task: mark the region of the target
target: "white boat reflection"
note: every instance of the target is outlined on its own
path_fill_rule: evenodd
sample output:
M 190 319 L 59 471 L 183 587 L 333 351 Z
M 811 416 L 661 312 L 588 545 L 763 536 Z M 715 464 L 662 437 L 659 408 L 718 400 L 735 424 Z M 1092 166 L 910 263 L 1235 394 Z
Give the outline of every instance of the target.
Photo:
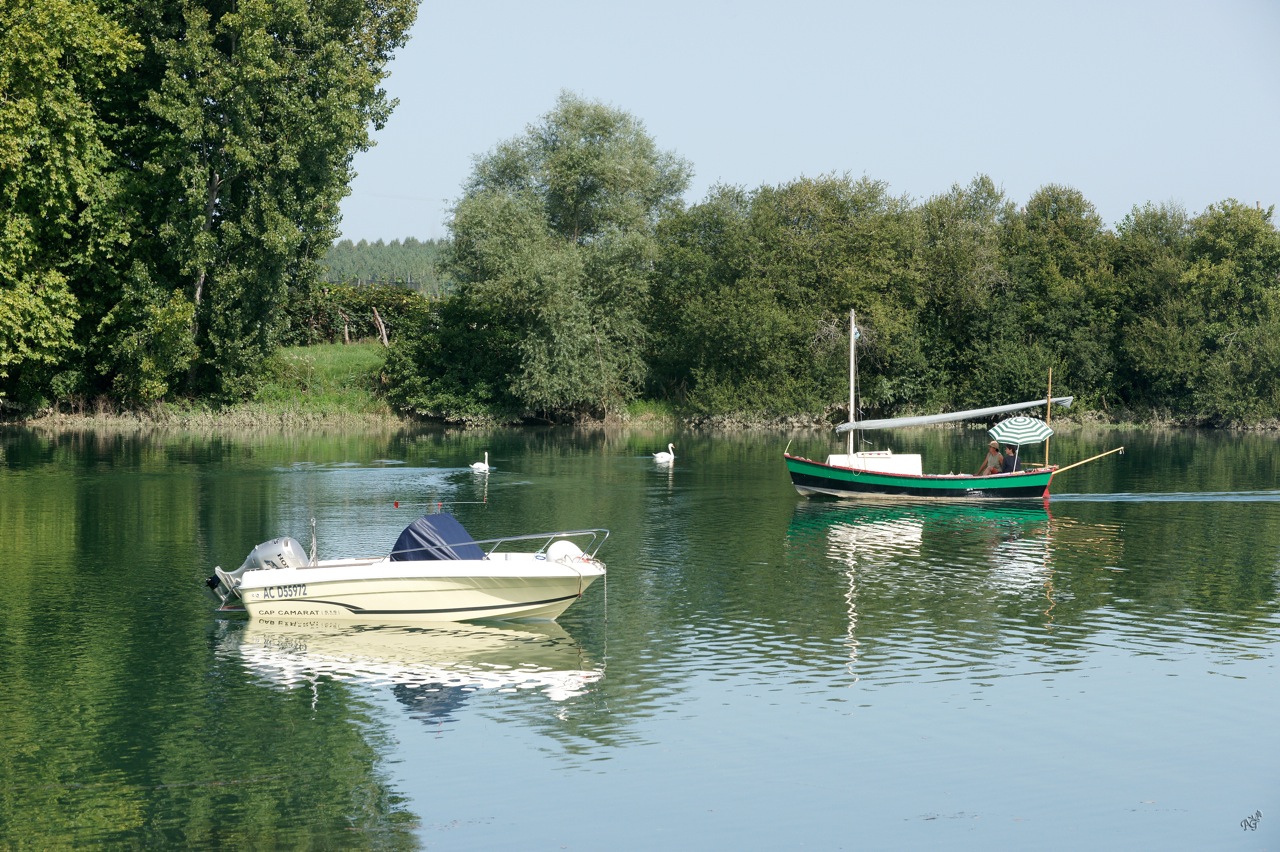
M 859 559 L 867 559 L 872 552 L 882 558 L 892 558 L 893 554 L 918 553 L 922 544 L 924 524 L 923 519 L 907 517 L 873 519 L 862 522 L 834 522 L 827 530 L 829 558 L 854 566 Z
M 939 556 L 956 559 L 955 544 L 977 545 L 966 549 L 962 558 L 972 558 L 982 553 L 991 573 L 992 583 L 1012 589 L 1043 581 L 1055 520 L 1045 508 L 1007 506 L 994 509 L 988 505 L 945 504 L 941 505 L 903 505 L 847 508 L 841 505 L 805 520 L 804 525 L 815 522 L 825 528 L 828 558 L 851 567 L 901 568 L 934 561 Z
M 1112 571 L 1122 558 L 1123 538 L 1117 525 L 1083 521 L 1073 516 L 1050 512 L 1047 506 L 972 504 L 954 503 L 863 505 L 805 503 L 797 507 L 788 536 L 795 544 L 823 550 L 825 557 L 848 575 L 846 598 L 852 641 L 859 587 L 871 581 L 886 589 L 918 589 L 926 592 L 947 588 L 951 594 L 989 594 L 1043 597 L 1050 618 L 1057 600 L 1055 560 L 1059 554 L 1067 554 L 1071 564 Z
M 402 703 L 431 712 L 434 698 L 445 713 L 467 696 L 481 691 L 536 692 L 555 702 L 584 694 L 603 677 L 603 666 L 591 663 L 570 635 L 554 623 L 513 626 L 498 626 L 452 623 L 426 626 L 354 625 L 337 622 L 259 618 L 244 622 L 241 630 L 230 629 L 223 645 L 261 678 L 283 688 L 309 687 L 324 678 L 374 685 L 389 685 Z

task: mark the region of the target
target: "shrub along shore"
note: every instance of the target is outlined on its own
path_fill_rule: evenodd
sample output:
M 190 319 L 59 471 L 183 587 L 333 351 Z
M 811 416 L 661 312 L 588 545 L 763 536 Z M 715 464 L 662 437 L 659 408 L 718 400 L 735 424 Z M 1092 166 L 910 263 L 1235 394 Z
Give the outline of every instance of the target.
M 168 430 L 203 432 L 240 431 L 378 430 L 408 428 L 428 422 L 396 411 L 385 401 L 379 386 L 386 351 L 378 342 L 288 347 L 274 357 L 267 382 L 250 402 L 219 408 L 201 404 L 161 403 L 142 409 L 116 408 L 105 402 L 76 412 L 52 412 L 3 424 L 55 431 L 108 431 L 125 432 Z M 778 431 L 828 431 L 844 419 L 844 409 L 804 416 L 782 416 L 749 412 L 712 416 L 682 413 L 668 403 L 637 401 L 622 412 L 602 419 L 577 422 L 576 427 L 663 426 L 689 431 L 737 431 L 763 429 Z M 1068 426 L 1179 428 L 1195 426 L 1156 411 L 1103 415 L 1093 410 L 1080 413 L 1056 408 L 1053 423 Z M 505 422 L 497 418 L 472 425 L 531 425 L 541 421 Z M 1280 430 L 1280 422 L 1273 421 L 1252 427 L 1259 430 Z

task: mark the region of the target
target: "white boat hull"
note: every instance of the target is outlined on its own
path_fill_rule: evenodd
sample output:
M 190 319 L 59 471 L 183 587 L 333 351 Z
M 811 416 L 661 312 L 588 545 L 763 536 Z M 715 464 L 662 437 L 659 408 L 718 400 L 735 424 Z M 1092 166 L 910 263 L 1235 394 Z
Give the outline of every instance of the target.
M 249 617 L 336 619 L 354 621 L 432 622 L 478 620 L 554 620 L 579 598 L 592 582 L 606 573 L 603 562 L 583 555 L 551 560 L 541 553 L 495 553 L 484 559 L 411 561 L 392 561 L 388 559 L 328 560 L 301 567 L 250 571 L 242 576 L 237 592 Z

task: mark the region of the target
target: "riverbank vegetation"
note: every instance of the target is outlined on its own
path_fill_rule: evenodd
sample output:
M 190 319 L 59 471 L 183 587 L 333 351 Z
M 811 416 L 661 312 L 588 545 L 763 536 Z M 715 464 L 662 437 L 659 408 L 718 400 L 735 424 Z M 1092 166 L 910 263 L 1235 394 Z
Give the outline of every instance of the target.
M 91 428 L 125 431 L 163 427 L 194 431 L 295 428 L 327 429 L 385 427 L 403 425 L 403 419 L 386 403 L 381 390 L 386 349 L 378 342 L 344 344 L 339 342 L 281 348 L 267 361 L 261 383 L 252 398 L 231 406 L 215 406 L 199 400 L 178 400 L 158 402 L 146 408 L 112 406 L 107 398 L 99 399 L 94 407 L 50 412 L 32 422 L 41 426 L 59 429 Z
M 637 117 L 566 92 L 542 119 L 477 159 L 442 242 L 333 243 L 352 158 L 391 113 L 379 84 L 417 9 L 412 0 L 306 9 L 185 2 L 158 11 L 133 1 L 98 7 L 35 0 L 3 12 L 0 113 L 0 404 L 8 421 L 54 412 L 224 411 L 234 405 L 367 407 L 367 402 L 324 391 L 304 398 L 270 390 L 284 370 L 311 390 L 310 354 L 286 347 L 367 344 L 380 362 L 372 389 L 394 415 L 469 423 L 597 421 L 657 409 L 697 422 L 761 423 L 846 418 L 849 310 L 857 310 L 863 415 L 885 416 L 1038 398 L 1052 370 L 1054 394 L 1075 395 L 1086 417 L 1210 425 L 1260 425 L 1280 421 L 1280 240 L 1270 207 L 1227 199 L 1193 215 L 1171 204 L 1141 204 L 1111 230 L 1079 190 L 1051 183 L 1019 202 L 983 174 L 922 201 L 897 195 L 874 177 L 831 174 L 754 188 L 718 186 L 696 204 L 683 201 L 693 165 L 658 147 Z

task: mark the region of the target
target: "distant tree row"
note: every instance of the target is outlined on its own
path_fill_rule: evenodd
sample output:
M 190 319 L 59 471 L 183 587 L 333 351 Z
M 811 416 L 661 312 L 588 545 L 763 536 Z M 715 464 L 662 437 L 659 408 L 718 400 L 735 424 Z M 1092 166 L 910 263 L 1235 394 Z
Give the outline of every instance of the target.
M 389 284 L 406 286 L 427 295 L 438 296 L 444 292 L 444 285 L 438 271 L 438 265 L 444 243 L 438 240 L 421 241 L 411 236 L 402 241 L 395 239 L 388 243 L 378 240 L 371 243 L 365 240 L 356 242 L 346 239 L 336 242 L 329 248 L 324 261 L 325 271 L 322 279 L 328 283 L 363 284 Z
M 441 266 L 456 288 L 432 308 L 423 325 L 396 339 L 388 363 L 393 402 L 419 415 L 461 420 L 488 417 L 565 419 L 606 414 L 639 397 L 671 401 L 692 414 L 830 415 L 847 406 L 848 311 L 858 312 L 862 405 L 879 416 L 1020 401 L 1044 394 L 1051 369 L 1055 392 L 1077 396 L 1085 409 L 1202 423 L 1253 424 L 1280 419 L 1280 238 L 1269 210 L 1224 200 L 1192 218 L 1176 206 L 1138 206 L 1112 233 L 1080 191 L 1047 184 L 1019 207 L 985 176 L 919 203 L 891 195 L 883 182 L 834 174 L 750 190 L 717 186 L 704 201 L 686 209 L 676 201 L 688 183 L 688 164 L 658 149 L 628 114 L 566 93 L 541 123 L 480 159 L 455 211 Z

